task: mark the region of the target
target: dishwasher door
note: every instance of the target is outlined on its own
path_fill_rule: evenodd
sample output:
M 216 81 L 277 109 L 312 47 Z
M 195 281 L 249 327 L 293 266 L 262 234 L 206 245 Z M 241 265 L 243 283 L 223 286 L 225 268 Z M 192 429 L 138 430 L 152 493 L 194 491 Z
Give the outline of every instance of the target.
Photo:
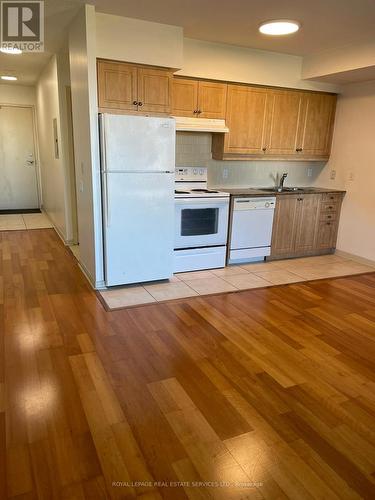
M 259 260 L 270 254 L 274 211 L 276 202 L 275 198 L 256 198 L 254 199 L 240 198 L 234 200 L 231 235 L 230 254 L 230 261 L 244 261 Z

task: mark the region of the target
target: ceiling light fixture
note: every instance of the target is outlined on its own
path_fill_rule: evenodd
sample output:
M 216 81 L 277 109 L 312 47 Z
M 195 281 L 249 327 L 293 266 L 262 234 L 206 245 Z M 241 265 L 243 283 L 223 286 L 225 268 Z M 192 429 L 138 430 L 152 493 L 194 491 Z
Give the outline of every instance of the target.
M 5 46 L 0 48 L 0 52 L 7 54 L 18 55 L 18 54 L 22 54 L 22 50 L 19 49 L 15 47 L 7 47 Z
M 6 75 L 2 75 L 1 78 L 3 80 L 12 81 L 16 81 L 17 79 L 17 77 L 15 76 Z
M 275 20 L 271 21 L 268 21 L 261 24 L 258 30 L 263 34 L 274 36 L 286 35 L 294 33 L 298 31 L 300 27 L 300 23 L 296 21 L 288 20 Z

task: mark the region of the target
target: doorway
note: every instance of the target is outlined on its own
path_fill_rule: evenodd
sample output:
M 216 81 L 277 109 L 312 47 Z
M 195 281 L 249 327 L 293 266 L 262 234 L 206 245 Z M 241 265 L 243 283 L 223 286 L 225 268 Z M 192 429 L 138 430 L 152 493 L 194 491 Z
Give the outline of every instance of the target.
M 0 105 L 0 212 L 5 213 L 35 211 L 39 211 L 40 206 L 36 157 L 34 116 L 32 107 L 5 105 Z

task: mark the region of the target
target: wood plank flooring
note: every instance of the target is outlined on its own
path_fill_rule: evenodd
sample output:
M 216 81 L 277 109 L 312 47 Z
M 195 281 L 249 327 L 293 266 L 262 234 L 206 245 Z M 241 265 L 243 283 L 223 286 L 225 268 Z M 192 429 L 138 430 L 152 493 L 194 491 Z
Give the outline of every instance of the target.
M 51 229 L 0 233 L 0 498 L 29 499 L 264 499 L 375 499 L 375 274 L 206 297 L 196 297 L 174 302 L 111 312 L 106 312 L 80 271 L 74 258 Z

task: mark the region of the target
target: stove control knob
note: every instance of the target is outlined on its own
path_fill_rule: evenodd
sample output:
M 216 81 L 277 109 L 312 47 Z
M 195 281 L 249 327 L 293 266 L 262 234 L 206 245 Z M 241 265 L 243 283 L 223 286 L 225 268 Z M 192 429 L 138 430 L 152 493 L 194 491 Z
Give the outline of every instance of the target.
M 202 169 L 199 170 L 199 175 L 203 176 L 204 172 L 204 170 Z
M 197 175 L 198 174 L 198 170 L 197 169 L 193 169 L 193 175 Z
M 268 202 L 265 203 L 265 208 L 269 208 L 270 207 L 270 203 Z

